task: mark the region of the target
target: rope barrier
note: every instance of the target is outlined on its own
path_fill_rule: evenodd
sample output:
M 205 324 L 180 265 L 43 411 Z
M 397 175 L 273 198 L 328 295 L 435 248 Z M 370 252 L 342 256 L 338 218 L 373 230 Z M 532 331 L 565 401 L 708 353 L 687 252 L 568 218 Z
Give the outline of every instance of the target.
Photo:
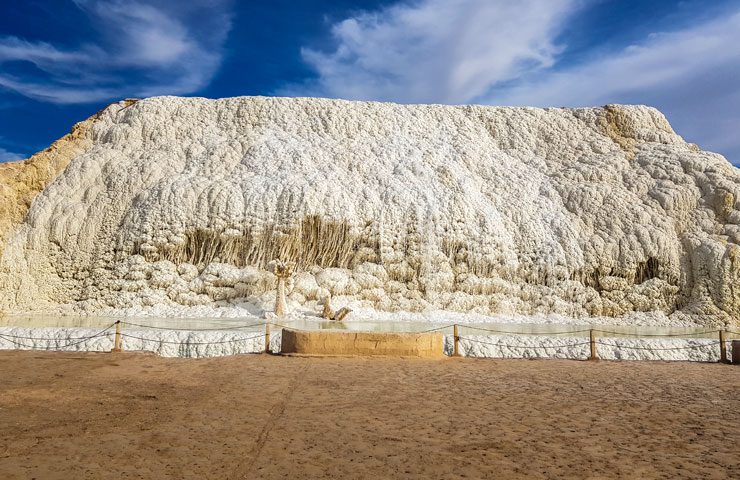
M 278 328 L 294 328 L 276 323 L 267 322 L 210 329 L 191 329 L 150 326 L 124 321 L 120 321 L 112 324 L 92 335 L 81 337 L 69 337 L 64 340 L 75 340 L 62 345 L 46 345 L 45 350 L 55 350 L 64 349 L 78 345 L 93 339 L 113 334 L 110 330 L 118 323 L 130 326 L 158 330 L 199 332 L 235 330 L 258 327 L 269 325 Z M 681 334 L 645 334 L 627 333 L 596 329 L 586 329 L 567 331 L 540 333 L 507 331 L 491 329 L 469 325 L 458 325 L 459 327 L 499 334 L 539 336 L 548 336 L 569 334 L 573 335 L 592 331 L 604 334 L 620 335 L 631 337 L 687 337 L 717 333 L 721 330 L 709 330 L 700 332 Z M 723 343 L 719 341 L 692 345 L 671 347 L 637 346 L 623 345 L 618 343 L 606 342 L 602 339 L 598 339 L 593 343 L 612 348 L 630 350 L 663 351 L 701 349 L 714 347 Z M 194 345 L 211 345 L 232 343 L 257 339 L 266 336 L 262 333 L 246 337 L 208 342 L 194 342 L 144 337 L 120 332 L 120 336 L 147 342 L 157 342 L 161 344 Z M 589 345 L 591 341 L 585 341 L 556 345 L 515 345 L 485 341 L 475 337 L 458 335 L 457 339 L 488 345 L 512 349 L 539 349 L 566 348 Z M 23 340 L 43 341 L 49 343 L 61 341 L 54 338 L 13 335 L 8 333 L 0 333 L 0 339 L 4 339 L 17 346 L 31 349 L 43 347 L 18 341 Z M 414 333 L 428 333 L 447 329 L 456 325 L 450 324 Z M 726 330 L 727 333 L 740 335 L 740 331 Z
M 608 334 L 627 336 L 636 337 L 685 337 L 699 335 L 704 335 L 712 333 L 717 333 L 721 330 L 709 330 L 701 332 L 690 333 L 680 334 L 649 334 L 631 333 L 627 333 L 612 331 L 603 330 L 597 329 L 592 329 L 596 332 Z
M 447 329 L 455 326 L 455 324 L 451 324 L 443 326 L 427 330 L 420 331 L 416 332 L 411 332 L 414 333 L 429 333 L 433 332 Z
M 13 338 L 7 338 L 2 335 L 0 335 L 0 339 L 1 338 L 11 343 L 17 347 L 21 347 L 30 348 L 32 349 L 36 347 L 35 345 L 30 345 L 22 343 L 12 339 Z
M 671 347 L 667 348 L 657 347 L 644 347 L 621 345 L 609 343 L 605 343 L 597 339 L 596 343 L 600 345 L 615 347 L 619 349 L 638 350 L 660 351 L 679 350 L 684 350 L 702 348 L 715 346 L 721 343 L 717 341 L 710 343 L 695 345 L 680 347 Z
M 125 321 L 121 321 L 121 324 L 130 326 L 135 327 L 158 330 L 177 331 L 217 331 L 234 330 L 264 326 L 266 322 L 252 324 L 246 325 L 238 325 L 220 328 L 206 328 L 202 329 L 194 328 L 175 328 L 144 325 Z
M 268 322 L 271 327 L 275 327 L 289 329 L 300 330 L 295 327 L 293 327 L 284 325 L 277 323 Z M 341 325 L 343 323 L 341 322 L 336 322 Z
M 721 330 L 708 330 L 699 332 L 680 334 L 647 334 L 623 332 L 595 329 L 585 329 L 565 331 L 549 332 L 526 332 L 503 330 L 491 329 L 469 325 L 459 325 L 462 328 L 498 333 L 518 335 L 542 336 L 561 335 L 585 333 L 592 331 L 607 334 L 637 337 L 685 337 L 717 333 Z M 736 332 L 728 331 L 731 334 Z
M 474 337 L 459 336 L 460 339 L 466 339 L 473 342 L 502 347 L 523 349 L 534 348 L 553 348 L 572 347 L 584 345 L 589 345 L 591 342 L 583 342 L 573 343 L 558 345 L 542 345 L 534 346 L 528 345 L 524 346 L 518 345 L 512 345 L 496 343 L 488 342 L 474 338 Z
M 125 333 L 119 334 L 123 337 L 137 339 L 143 341 L 157 342 L 159 343 L 185 345 L 201 345 L 222 344 L 250 340 L 258 338 L 264 338 L 264 334 L 255 335 L 250 337 L 233 339 L 220 341 L 208 342 L 199 342 L 177 341 L 172 341 L 161 339 L 157 339 L 141 337 L 132 335 Z
M 72 342 L 62 346 L 55 346 L 54 349 L 60 349 L 67 348 L 78 345 L 86 341 L 91 339 L 109 335 L 113 332 L 107 332 L 116 325 L 114 323 L 93 335 L 85 337 L 74 337 L 80 341 Z M 36 345 L 30 345 L 10 339 L 13 338 L 24 338 L 22 337 L 16 337 L 4 334 L 0 334 L 0 338 L 4 338 L 17 346 L 19 346 L 33 349 L 37 347 Z M 24 337 L 27 339 L 35 339 L 49 342 L 53 341 L 57 341 L 60 339 L 48 338 L 44 338 Z M 47 350 L 50 348 L 47 345 Z
M 521 332 L 515 331 L 497 330 L 484 328 L 480 327 L 476 327 L 471 325 L 458 325 L 462 328 L 472 329 L 481 331 L 485 331 L 495 333 L 500 333 L 518 335 L 541 335 L 545 336 L 554 335 L 561 335 L 582 333 L 589 332 L 591 329 L 572 330 L 568 331 L 552 332 L 545 332 L 541 333 L 533 332 Z
M 43 337 L 31 337 L 12 335 L 4 333 L 0 333 L 0 337 L 9 338 L 21 339 L 26 340 L 33 340 L 46 341 L 59 340 L 55 338 Z M 73 340 L 94 338 L 95 337 L 86 336 L 84 337 L 66 337 L 67 340 Z
M 659 347 L 640 347 L 608 343 L 598 340 L 594 343 L 605 346 L 615 347 L 619 349 L 642 350 L 658 351 L 679 350 L 695 349 L 715 346 L 721 343 L 718 341 L 703 344 L 680 347 L 671 347 L 667 348 Z M 538 345 L 534 346 L 530 345 L 522 346 L 488 342 L 473 337 L 459 336 L 460 340 L 465 339 L 476 343 L 480 343 L 494 346 L 521 349 L 533 348 L 531 349 L 546 348 L 553 348 L 572 347 L 591 344 L 588 342 L 582 342 L 557 345 Z

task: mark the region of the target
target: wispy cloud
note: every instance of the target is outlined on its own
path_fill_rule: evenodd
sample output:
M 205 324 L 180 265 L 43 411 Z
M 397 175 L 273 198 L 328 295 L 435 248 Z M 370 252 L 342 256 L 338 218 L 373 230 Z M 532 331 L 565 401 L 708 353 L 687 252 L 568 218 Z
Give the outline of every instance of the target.
M 492 86 L 553 65 L 560 48 L 554 40 L 568 15 L 574 12 L 581 2 L 576 0 L 523 0 L 515 2 L 507 0 L 423 0 L 412 3 L 399 3 L 379 11 L 362 13 L 334 24 L 330 31 L 336 45 L 332 51 L 325 52 L 309 48 L 302 49 L 302 57 L 316 72 L 319 77 L 304 84 L 288 86 L 279 93 L 297 95 L 306 94 L 358 99 L 369 99 L 408 102 L 463 102 L 487 92 Z
M 680 31 L 653 34 L 642 43 L 606 53 L 574 67 L 528 78 L 505 90 L 492 90 L 488 95 L 473 99 L 480 102 L 510 105 L 566 106 L 595 105 L 610 103 L 637 103 L 657 106 L 665 113 L 676 129 L 690 141 L 696 142 L 707 148 L 725 153 L 735 164 L 740 163 L 740 137 L 737 133 L 740 122 L 740 47 L 740 9 L 721 17 Z
M 721 17 L 672 32 L 656 32 L 634 45 L 603 45 L 589 57 L 576 64 L 568 56 L 567 46 L 556 40 L 570 26 L 569 18 L 590 2 L 583 0 L 524 0 L 520 2 L 501 0 L 422 0 L 414 2 L 400 2 L 381 10 L 362 13 L 333 24 L 330 32 L 336 47 L 328 52 L 306 47 L 302 51 L 304 60 L 316 72 L 316 78 L 300 85 L 289 85 L 278 93 L 406 102 L 475 103 L 507 105 L 560 106 L 602 105 L 609 103 L 636 103 L 654 105 L 664 111 L 676 129 L 689 140 L 725 154 L 736 163 L 740 163 L 740 136 L 736 134 L 740 119 L 740 47 L 740 9 L 730 10 Z
M 0 73 L 0 86 L 37 100 L 58 103 L 81 103 L 128 96 L 149 96 L 159 94 L 184 94 L 196 91 L 207 86 L 221 64 L 223 45 L 231 25 L 231 0 L 198 0 L 186 2 L 167 1 L 75 0 L 77 7 L 83 10 L 98 33 L 95 43 L 83 43 L 74 49 L 63 49 L 48 43 L 13 37 L 0 38 L 0 65 L 9 62 L 26 62 L 34 65 L 39 74 L 29 77 Z
M 5 162 L 23 159 L 25 156 L 20 154 L 9 151 L 2 147 L 0 147 L 0 163 Z

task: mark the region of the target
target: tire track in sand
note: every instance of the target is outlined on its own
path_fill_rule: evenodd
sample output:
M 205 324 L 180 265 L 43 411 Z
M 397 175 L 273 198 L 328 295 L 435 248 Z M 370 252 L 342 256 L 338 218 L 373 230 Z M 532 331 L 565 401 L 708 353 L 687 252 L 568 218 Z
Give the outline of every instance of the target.
M 270 430 L 278 420 L 282 417 L 289 402 L 298 386 L 311 365 L 311 360 L 307 359 L 305 365 L 299 369 L 294 377 L 290 382 L 285 392 L 281 397 L 281 400 L 276 403 L 270 408 L 268 417 L 260 432 L 257 437 L 257 439 L 247 455 L 247 460 L 238 464 L 229 478 L 231 480 L 243 479 L 248 477 L 262 450 L 268 439 Z

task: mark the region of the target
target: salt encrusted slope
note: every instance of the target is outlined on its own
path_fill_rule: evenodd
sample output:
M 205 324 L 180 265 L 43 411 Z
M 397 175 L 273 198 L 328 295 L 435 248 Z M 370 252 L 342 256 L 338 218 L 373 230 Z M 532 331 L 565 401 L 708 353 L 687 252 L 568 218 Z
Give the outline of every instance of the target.
M 37 153 L 28 159 L 10 162 L 0 163 L 0 256 L 7 238 L 10 234 L 24 219 L 34 199 L 69 163 L 73 158 L 88 150 L 93 144 L 90 134 L 90 128 L 95 121 L 103 112 L 101 111 L 87 119 L 74 125 L 69 133 L 53 143 L 49 148 Z M 133 99 L 128 99 L 108 108 L 114 108 L 129 105 L 137 101 Z
M 87 134 L 90 125 L 94 122 L 94 117 L 74 125 L 70 133 L 55 142 L 52 146 L 28 159 L 19 161 L 0 163 L 0 255 L 7 238 L 11 231 L 22 222 L 33 200 L 67 165 L 75 156 L 83 152 L 93 144 Z
M 489 313 L 552 313 L 587 316 L 649 311 L 689 316 L 706 324 L 740 318 L 740 172 L 719 155 L 702 151 L 678 137 L 658 110 L 637 106 L 573 109 L 551 109 L 389 104 L 315 99 L 259 98 L 208 99 L 160 97 L 108 107 L 89 126 L 90 144 L 79 150 L 64 171 L 36 197 L 22 224 L 13 230 L 0 261 L 1 306 L 12 311 L 47 309 L 66 303 L 81 311 L 163 304 L 197 305 L 244 299 L 266 303 L 275 280 L 262 269 L 273 257 L 296 262 L 300 271 L 291 287 L 291 300 L 300 303 L 312 302 L 330 292 L 385 310 L 445 309 Z

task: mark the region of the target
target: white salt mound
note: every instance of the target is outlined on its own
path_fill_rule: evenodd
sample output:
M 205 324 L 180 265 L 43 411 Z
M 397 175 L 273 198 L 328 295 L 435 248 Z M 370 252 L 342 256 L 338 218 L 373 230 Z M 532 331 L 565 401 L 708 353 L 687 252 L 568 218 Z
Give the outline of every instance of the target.
M 38 188 L 22 221 L 0 230 L 0 308 L 10 312 L 61 311 L 92 314 L 120 309 L 222 307 L 245 302 L 267 309 L 274 300 L 275 277 L 264 269 L 272 259 L 296 262 L 298 272 L 288 284 L 289 306 L 311 305 L 329 294 L 354 302 L 359 307 L 387 311 L 454 311 L 488 315 L 563 315 L 573 317 L 615 317 L 650 312 L 703 324 L 736 323 L 740 317 L 740 171 L 720 156 L 683 141 L 659 111 L 645 106 L 609 106 L 602 108 L 552 109 L 390 104 L 331 100 L 248 97 L 218 99 L 160 97 L 111 105 L 75 136 L 66 167 Z M 21 187 L 0 176 L 0 200 Z

